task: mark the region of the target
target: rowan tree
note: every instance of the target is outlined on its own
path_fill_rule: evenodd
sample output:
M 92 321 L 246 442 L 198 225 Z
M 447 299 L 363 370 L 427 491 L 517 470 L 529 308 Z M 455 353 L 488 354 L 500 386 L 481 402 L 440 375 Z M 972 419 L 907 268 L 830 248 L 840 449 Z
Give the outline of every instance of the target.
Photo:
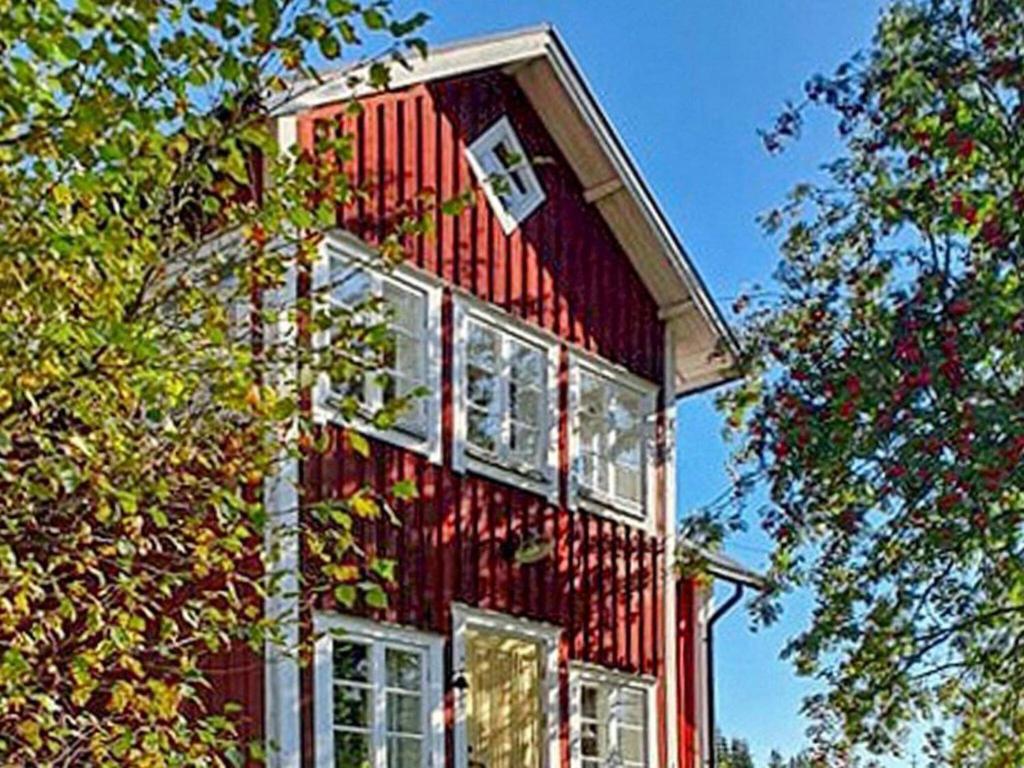
M 281 462 L 322 447 L 302 408 L 304 385 L 319 372 L 328 372 L 340 388 L 359 377 L 378 374 L 390 352 L 388 313 L 375 298 L 344 309 L 328 309 L 321 301 L 274 301 L 287 276 L 308 269 L 323 231 L 334 225 L 336 209 L 365 193 L 329 159 L 350 150 L 346 137 L 321 137 L 320 151 L 306 155 L 276 143 L 267 119 L 316 79 L 317 68 L 343 56 L 351 64 L 372 49 L 381 55 L 352 73 L 371 87 L 386 85 L 390 68 L 423 51 L 423 14 L 398 17 L 387 2 L 296 0 L 39 0 L 0 3 L 0 467 L 0 763 L 9 766 L 220 766 L 260 756 L 260 745 L 239 744 L 233 711 L 212 711 L 203 701 L 209 679 L 202 660 L 238 642 L 260 650 L 283 637 L 282 618 L 263 614 L 263 600 L 281 592 L 272 552 L 286 536 L 300 537 L 306 554 L 326 577 L 319 583 L 347 604 L 363 599 L 379 605 L 389 565 L 352 556 L 351 518 L 378 516 L 389 500 L 363 493 L 307 509 L 298 530 L 287 530 L 269 520 L 261 486 Z M 405 236 L 429 226 L 422 216 L 398 222 L 380 248 L 382 267 L 399 257 Z M 332 326 L 334 344 L 316 351 L 296 337 L 268 332 L 294 323 L 306 330 Z M 386 425 L 405 404 L 395 399 L 371 417 Z M 361 405 L 353 395 L 338 404 L 350 421 Z M 352 449 L 366 452 L 366 442 L 351 432 Z M 409 483 L 399 483 L 393 494 L 410 494 Z
M 734 502 L 745 503 L 774 542 L 770 573 L 776 589 L 756 604 L 761 620 L 775 619 L 783 592 L 807 589 L 815 601 L 810 623 L 785 649 L 800 673 L 819 679 L 823 691 L 806 702 L 819 761 L 834 767 L 864 755 L 902 753 L 911 724 L 936 724 L 928 740 L 936 764 L 960 766 L 1024 766 L 1024 347 L 1024 5 L 1015 0 L 905 0 L 886 7 L 869 48 L 828 75 L 809 80 L 803 102 L 789 106 L 764 138 L 770 151 L 781 151 L 816 107 L 836 116 L 843 152 L 824 168 L 823 181 L 798 185 L 784 205 L 763 218 L 768 232 L 780 242 L 781 260 L 771 284 L 738 301 L 746 377 L 719 400 L 736 447 L 730 511 L 710 509 L 690 520 L 689 534 L 716 539 L 737 521 Z

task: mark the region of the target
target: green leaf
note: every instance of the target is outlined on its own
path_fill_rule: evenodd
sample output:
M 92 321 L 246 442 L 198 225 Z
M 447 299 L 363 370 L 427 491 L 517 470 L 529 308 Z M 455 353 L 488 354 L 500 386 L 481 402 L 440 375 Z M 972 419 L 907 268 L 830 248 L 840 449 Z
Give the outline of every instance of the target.
M 418 490 L 414 480 L 410 479 L 404 479 L 395 483 L 392 487 L 392 492 L 396 499 L 406 501 L 414 499 L 418 497 Z
M 347 434 L 350 447 L 359 455 L 365 458 L 369 458 L 370 454 L 370 447 L 369 443 L 364 436 L 353 430 L 349 430 Z
M 364 24 L 368 29 L 376 31 L 386 28 L 386 20 L 382 13 L 376 9 L 371 7 L 363 10 L 362 15 Z

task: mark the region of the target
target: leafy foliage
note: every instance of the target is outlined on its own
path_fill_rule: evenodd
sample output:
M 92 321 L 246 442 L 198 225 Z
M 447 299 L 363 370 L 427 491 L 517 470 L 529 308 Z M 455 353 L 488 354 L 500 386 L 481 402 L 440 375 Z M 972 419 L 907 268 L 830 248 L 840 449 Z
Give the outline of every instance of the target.
M 0 763 L 11 766 L 215 766 L 241 763 L 247 747 L 237 743 L 233 713 L 205 709 L 201 695 L 210 680 L 201 660 L 236 643 L 280 642 L 283 619 L 262 614 L 263 599 L 283 589 L 272 559 L 280 540 L 295 535 L 326 578 L 323 589 L 379 605 L 388 563 L 352 559 L 351 517 L 380 515 L 388 500 L 365 493 L 308 510 L 297 531 L 270 524 L 260 488 L 282 460 L 324 447 L 301 407 L 306 384 L 322 370 L 341 385 L 379 369 L 389 350 L 388 318 L 372 301 L 344 311 L 282 301 L 287 274 L 307 270 L 322 232 L 334 224 L 335 208 L 366 192 L 339 175 L 329 156 L 349 150 L 346 138 L 324 138 L 315 157 L 277 146 L 267 124 L 272 104 L 280 108 L 316 81 L 312 65 L 357 51 L 369 34 L 385 54 L 350 75 L 380 87 L 406 52 L 423 53 L 423 14 L 397 18 L 388 4 L 309 0 L 196 1 L 190 0 L 38 0 L 0 4 L 0 356 L 0 718 Z M 300 328 L 334 327 L 334 345 L 316 353 L 294 336 L 275 331 L 299 320 Z M 401 222 L 380 248 L 385 263 L 399 258 L 403 237 L 428 225 L 412 218 Z M 396 400 L 372 417 L 386 423 L 403 404 Z M 360 405 L 353 397 L 340 406 L 351 421 Z M 351 431 L 352 449 L 368 449 Z
M 807 700 L 818 756 L 826 765 L 846 765 L 862 747 L 871 753 L 900 753 L 910 722 L 940 723 L 928 741 L 935 764 L 962 766 L 1024 765 L 1024 652 L 1024 272 L 1024 5 L 1014 0 L 907 0 L 892 4 L 881 17 L 870 50 L 807 84 L 807 101 L 789 108 L 764 140 L 774 152 L 798 134 L 809 108 L 820 106 L 837 115 L 845 153 L 825 167 L 825 182 L 797 186 L 788 202 L 763 220 L 769 233 L 781 235 L 781 258 L 772 292 L 757 292 L 738 301 L 747 364 L 745 380 L 720 399 L 736 444 L 734 500 L 757 503 L 763 527 L 775 540 L 770 570 L 777 590 L 759 603 L 762 619 L 774 619 L 781 592 L 808 587 L 817 601 L 810 624 L 786 649 L 800 672 L 821 679 L 825 693 Z M 690 522 L 691 534 L 717 538 L 736 521 L 732 511 L 710 509 Z
M 749 746 L 745 740 L 736 738 L 728 739 L 720 732 L 716 732 L 714 745 L 716 764 L 719 768 L 754 768 L 754 762 L 749 750 Z

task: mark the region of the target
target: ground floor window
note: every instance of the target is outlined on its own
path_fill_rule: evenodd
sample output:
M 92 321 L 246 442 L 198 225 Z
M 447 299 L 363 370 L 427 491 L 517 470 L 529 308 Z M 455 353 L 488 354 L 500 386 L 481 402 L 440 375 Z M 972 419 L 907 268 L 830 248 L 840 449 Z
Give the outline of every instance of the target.
M 426 768 L 443 764 L 443 755 L 437 753 L 442 742 L 441 681 L 441 639 L 405 629 L 340 617 L 322 617 L 318 622 L 322 635 L 317 645 L 316 665 L 317 768 Z
M 606 768 L 613 766 L 624 768 L 647 768 L 654 765 L 651 743 L 652 697 L 652 684 L 645 680 L 597 670 L 579 669 L 574 672 L 572 689 L 573 701 L 573 744 L 574 768 Z

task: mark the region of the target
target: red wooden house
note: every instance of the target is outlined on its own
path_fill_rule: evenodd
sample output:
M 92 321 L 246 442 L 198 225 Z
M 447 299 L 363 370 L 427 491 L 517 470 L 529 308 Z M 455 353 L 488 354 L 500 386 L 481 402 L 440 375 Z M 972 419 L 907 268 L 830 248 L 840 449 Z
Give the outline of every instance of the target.
M 396 67 L 388 93 L 366 92 L 358 116 L 344 110 L 352 88 L 344 74 L 329 78 L 275 118 L 279 141 L 311 149 L 315 132 L 325 127 L 354 135 L 354 154 L 346 170 L 374 193 L 342 214 L 336 233 L 326 239 L 315 276 L 336 302 L 377 291 L 395 307 L 396 360 L 391 379 L 401 392 L 423 384 L 431 391 L 387 433 L 366 429 L 374 444 L 369 460 L 340 448 L 316 460 L 289 465 L 268 491 L 268 500 L 281 511 L 370 484 L 384 490 L 401 477 L 416 479 L 418 498 L 398 505 L 403 526 L 369 525 L 360 532 L 365 546 L 398 562 L 388 609 L 354 618 L 327 604 L 314 618 L 318 628 L 342 628 L 344 639 L 323 638 L 308 669 L 276 654 L 224 685 L 223 696 L 242 700 L 251 717 L 249 734 L 273 745 L 270 763 L 279 766 L 406 768 L 697 768 L 706 753 L 705 600 L 694 584 L 674 578 L 675 516 L 674 407 L 677 399 L 728 380 L 735 362 L 728 330 L 664 215 L 556 32 L 546 26 L 436 49 L 408 71 Z M 415 242 L 407 264 L 381 275 L 364 264 L 390 215 L 429 188 L 443 200 L 472 184 L 476 203 L 455 217 L 438 216 L 436 232 Z M 320 381 L 314 393 L 315 414 L 329 430 L 338 430 L 330 382 Z M 374 402 L 388 395 L 372 381 L 360 395 Z M 288 611 L 280 599 L 266 609 Z

